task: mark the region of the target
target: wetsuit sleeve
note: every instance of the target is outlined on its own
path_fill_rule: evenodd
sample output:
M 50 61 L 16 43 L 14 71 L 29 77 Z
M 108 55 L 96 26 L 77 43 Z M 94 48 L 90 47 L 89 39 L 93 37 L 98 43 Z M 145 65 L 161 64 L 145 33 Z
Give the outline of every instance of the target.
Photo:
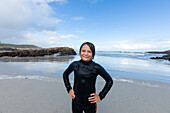
M 106 81 L 106 83 L 104 87 L 100 93 L 99 94 L 101 100 L 104 98 L 111 88 L 113 84 L 113 81 L 111 77 L 102 66 L 98 65 L 97 68 L 98 66 L 98 72 L 101 77 Z
M 70 84 L 69 77 L 70 73 L 73 71 L 74 63 L 74 62 L 70 64 L 68 68 L 64 71 L 63 76 L 64 83 L 68 93 L 69 93 L 69 92 L 72 88 Z

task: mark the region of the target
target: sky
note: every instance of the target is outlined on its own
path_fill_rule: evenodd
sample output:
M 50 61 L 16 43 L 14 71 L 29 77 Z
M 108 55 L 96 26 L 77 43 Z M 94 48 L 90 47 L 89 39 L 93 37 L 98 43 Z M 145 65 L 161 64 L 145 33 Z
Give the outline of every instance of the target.
M 46 48 L 57 47 L 65 46 L 74 48 L 77 51 L 82 43 L 88 41 L 93 43 L 98 51 L 159 51 L 170 50 L 170 0 L 0 0 L 0 42 L 4 43 L 17 44 L 31 44 Z

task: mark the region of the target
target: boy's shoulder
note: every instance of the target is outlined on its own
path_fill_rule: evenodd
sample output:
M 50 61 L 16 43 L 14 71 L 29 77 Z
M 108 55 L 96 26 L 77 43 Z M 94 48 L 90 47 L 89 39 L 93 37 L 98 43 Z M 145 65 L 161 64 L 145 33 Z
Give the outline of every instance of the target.
M 103 67 L 98 63 L 94 62 L 93 62 L 95 68 L 99 69 Z
M 77 63 L 80 61 L 74 61 L 70 64 L 73 65 L 79 64 Z

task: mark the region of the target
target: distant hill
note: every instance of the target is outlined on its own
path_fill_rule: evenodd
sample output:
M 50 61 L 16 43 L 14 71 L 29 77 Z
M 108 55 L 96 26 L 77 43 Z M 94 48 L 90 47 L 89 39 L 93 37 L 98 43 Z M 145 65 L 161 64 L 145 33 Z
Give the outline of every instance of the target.
M 18 50 L 22 49 L 20 50 L 25 49 L 38 49 L 42 48 L 34 45 L 20 45 L 12 44 L 0 43 L 0 50 L 11 50 L 9 49 L 13 50 L 17 49 L 16 50 L 20 49 Z

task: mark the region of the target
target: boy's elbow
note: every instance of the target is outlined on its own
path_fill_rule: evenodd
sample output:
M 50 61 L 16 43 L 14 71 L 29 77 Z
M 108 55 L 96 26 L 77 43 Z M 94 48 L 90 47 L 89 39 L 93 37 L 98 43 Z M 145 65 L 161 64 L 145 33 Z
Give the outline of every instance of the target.
M 67 78 L 68 77 L 66 73 L 63 73 L 63 79 L 66 80 Z
M 110 79 L 109 83 L 112 88 L 113 83 L 114 83 L 112 79 Z

